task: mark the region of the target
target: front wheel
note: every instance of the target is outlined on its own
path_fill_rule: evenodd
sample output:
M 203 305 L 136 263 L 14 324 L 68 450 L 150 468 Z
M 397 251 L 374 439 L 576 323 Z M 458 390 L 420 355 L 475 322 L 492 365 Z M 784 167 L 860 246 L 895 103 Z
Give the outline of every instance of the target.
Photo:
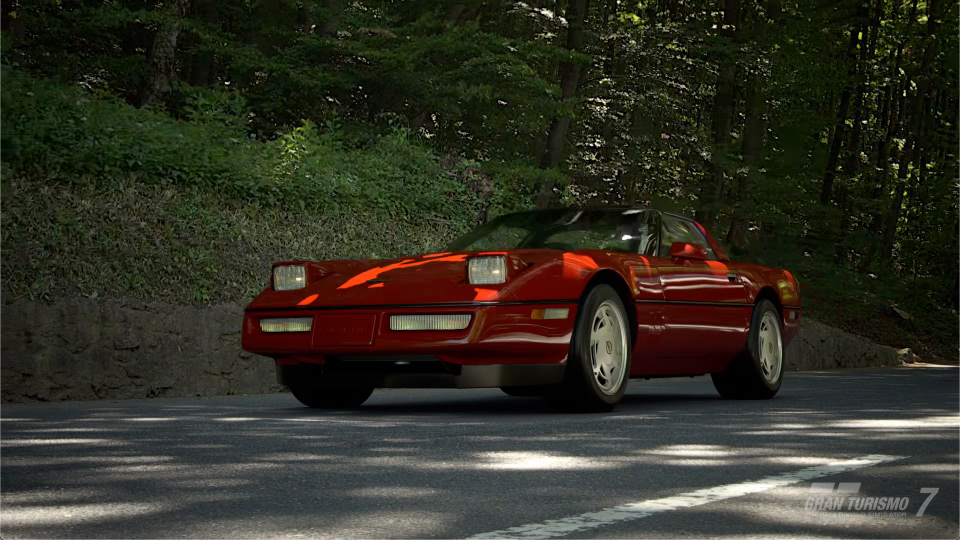
M 358 407 L 368 399 L 373 392 L 373 388 L 341 389 L 327 389 L 307 387 L 289 387 L 292 393 L 302 404 L 312 408 L 353 408 Z
M 761 300 L 754 309 L 746 348 L 723 372 L 712 374 L 714 385 L 722 397 L 730 399 L 770 399 L 778 392 L 782 382 L 784 352 L 783 347 L 781 318 L 775 304 L 767 300 Z
M 563 382 L 550 390 L 545 396 L 550 404 L 559 410 L 582 412 L 604 412 L 612 410 L 621 399 L 625 391 L 630 369 L 632 343 L 629 320 L 626 310 L 619 296 L 613 288 L 605 284 L 600 284 L 587 291 L 577 317 L 567 367 Z

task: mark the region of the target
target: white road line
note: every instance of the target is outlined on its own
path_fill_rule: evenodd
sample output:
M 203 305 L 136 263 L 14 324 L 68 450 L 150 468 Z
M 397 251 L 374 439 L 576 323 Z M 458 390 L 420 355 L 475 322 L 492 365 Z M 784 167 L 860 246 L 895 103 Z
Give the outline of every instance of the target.
M 475 535 L 467 540 L 514 538 L 531 539 L 549 539 L 625 521 L 634 520 L 669 511 L 698 506 L 768 490 L 818 478 L 898 460 L 906 457 L 876 454 L 848 460 L 834 462 L 769 477 L 758 480 L 706 488 L 670 497 L 635 502 L 567 518 L 548 520 Z

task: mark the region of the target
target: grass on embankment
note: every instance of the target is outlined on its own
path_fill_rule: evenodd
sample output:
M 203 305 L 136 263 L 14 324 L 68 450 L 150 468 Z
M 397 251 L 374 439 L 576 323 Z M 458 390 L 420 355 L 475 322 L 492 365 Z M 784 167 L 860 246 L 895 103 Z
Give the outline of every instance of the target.
M 162 112 L 136 109 L 121 102 L 5 69 L 2 90 L 2 235 L 3 289 L 8 299 L 23 296 L 51 301 L 66 296 L 118 296 L 179 302 L 247 301 L 265 285 L 272 260 L 388 257 L 439 249 L 453 237 L 471 229 L 483 215 L 529 205 L 529 197 L 511 177 L 530 175 L 531 167 L 503 165 L 483 175 L 474 163 L 440 158 L 434 151 L 404 130 L 362 131 L 306 123 L 269 141 L 250 139 L 243 124 L 243 107 L 223 96 L 177 120 Z
M 247 301 L 264 289 L 272 260 L 314 260 L 397 256 L 441 249 L 457 232 L 458 227 L 439 218 L 413 223 L 382 214 L 347 211 L 316 213 L 246 206 L 211 195 L 181 193 L 175 188 L 134 183 L 120 184 L 110 190 L 60 185 L 14 178 L 3 184 L 3 285 L 8 296 L 52 300 L 74 296 L 99 297 L 126 297 L 175 303 Z

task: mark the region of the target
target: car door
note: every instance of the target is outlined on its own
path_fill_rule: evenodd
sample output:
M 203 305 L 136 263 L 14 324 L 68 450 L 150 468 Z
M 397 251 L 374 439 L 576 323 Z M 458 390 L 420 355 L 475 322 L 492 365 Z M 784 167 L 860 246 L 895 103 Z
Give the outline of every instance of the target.
M 664 332 L 660 357 L 668 361 L 664 369 L 684 373 L 705 373 L 721 369 L 743 349 L 752 308 L 740 276 L 723 261 L 719 260 L 699 228 L 692 220 L 667 213 L 660 213 L 660 241 L 655 261 L 661 282 L 664 298 L 663 320 Z M 675 241 L 704 246 L 707 256 L 706 260 L 670 256 L 671 246 Z
M 656 254 L 659 243 L 659 219 L 656 211 L 650 210 L 627 210 L 622 213 L 624 220 L 619 230 L 615 233 L 617 238 L 629 241 L 626 251 L 630 253 L 621 257 L 622 264 L 628 269 L 633 279 L 631 285 L 634 301 L 627 308 L 635 311 L 636 337 L 631 368 L 631 375 L 655 374 L 662 373 L 660 355 L 663 345 L 663 297 L 662 288 L 656 265 L 652 263 L 652 259 Z

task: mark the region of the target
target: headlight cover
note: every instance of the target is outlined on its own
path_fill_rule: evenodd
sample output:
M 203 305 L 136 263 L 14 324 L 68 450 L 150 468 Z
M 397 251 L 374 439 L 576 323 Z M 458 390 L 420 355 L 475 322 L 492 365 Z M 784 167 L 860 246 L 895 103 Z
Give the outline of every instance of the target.
M 304 265 L 278 265 L 273 268 L 273 289 L 277 291 L 281 291 L 301 289 L 306 286 L 306 269 Z
M 503 284 L 506 280 L 506 260 L 504 256 L 481 256 L 468 259 L 468 282 L 471 284 L 481 284 L 485 285 L 496 284 Z

